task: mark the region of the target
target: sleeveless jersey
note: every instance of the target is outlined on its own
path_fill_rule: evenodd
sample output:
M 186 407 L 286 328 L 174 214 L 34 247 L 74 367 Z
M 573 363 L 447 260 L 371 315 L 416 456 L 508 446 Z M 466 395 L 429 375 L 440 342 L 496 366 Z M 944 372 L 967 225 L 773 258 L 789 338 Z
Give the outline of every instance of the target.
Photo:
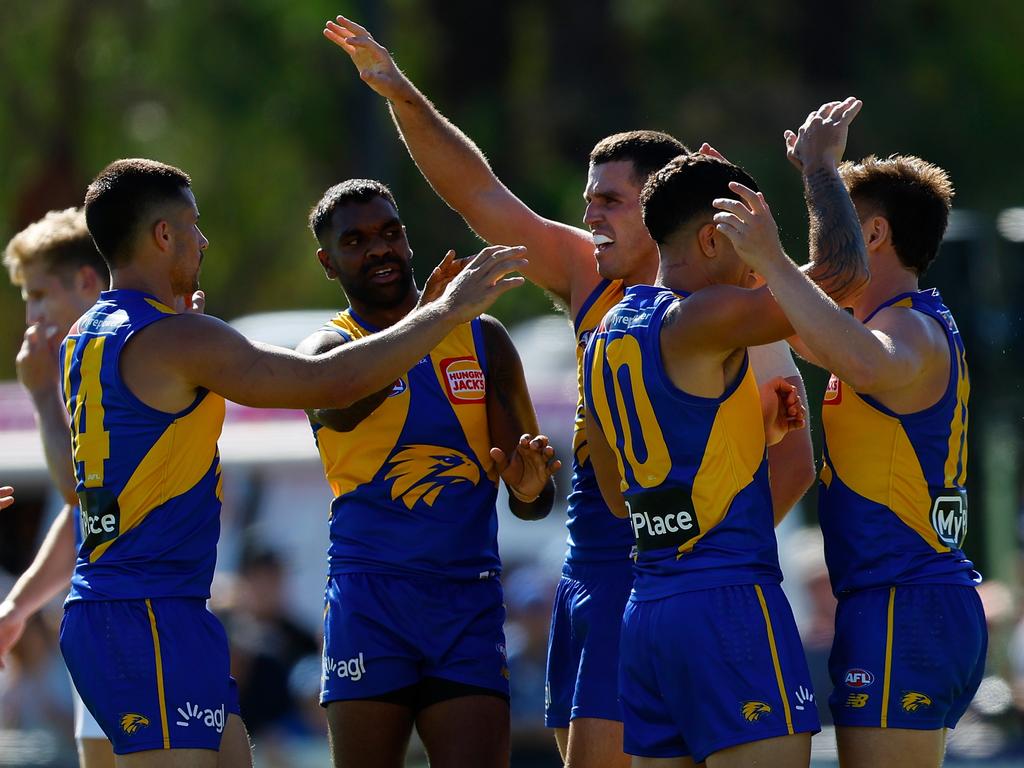
M 571 491 L 568 497 L 566 563 L 620 562 L 628 558 L 634 541 L 628 522 L 611 515 L 601 496 L 594 471 L 589 459 L 589 448 L 586 435 L 583 384 L 584 376 L 583 365 L 585 348 L 592 333 L 606 313 L 623 298 L 623 286 L 621 281 L 602 280 L 583 304 L 574 321 L 578 382 L 578 402 L 574 424 Z
M 208 597 L 215 564 L 221 502 L 221 472 L 217 444 L 226 411 L 222 397 L 202 390 L 188 408 L 176 414 L 150 408 L 129 391 L 119 373 L 120 352 L 137 331 L 176 313 L 148 294 L 130 290 L 104 291 L 95 305 L 73 326 L 61 349 L 63 395 L 71 418 L 72 448 L 79 500 L 82 537 L 68 600 L 135 599 L 166 597 Z
M 717 398 L 698 397 L 677 389 L 668 378 L 661 356 L 660 329 L 666 311 L 684 294 L 653 286 L 631 286 L 620 303 L 609 312 L 588 345 L 585 363 L 585 399 L 615 454 L 637 548 L 634 593 L 637 600 L 655 599 L 682 592 L 720 586 L 780 582 L 760 393 L 746 357 L 735 381 Z
M 487 414 L 486 359 L 480 319 L 459 326 L 393 386 L 391 393 L 375 411 L 348 433 L 314 425 L 314 433 L 327 478 L 335 498 L 331 506 L 329 564 L 331 575 L 365 572 L 440 576 L 456 579 L 482 579 L 499 573 L 496 508 L 497 474 L 488 452 L 491 446 Z M 351 341 L 376 332 L 349 309 L 338 314 L 324 329 L 334 331 Z
M 896 296 L 878 307 L 865 321 L 887 306 L 907 307 L 937 320 L 946 333 L 950 354 L 950 376 L 945 393 L 935 405 L 913 414 L 896 414 L 868 395 L 858 394 L 833 375 L 826 391 L 822 411 L 825 443 L 819 490 L 819 515 L 824 536 L 826 559 L 835 593 L 869 588 L 928 583 L 974 584 L 980 579 L 961 549 L 967 529 L 966 473 L 969 379 L 963 343 L 954 320 L 937 291 L 930 289 Z

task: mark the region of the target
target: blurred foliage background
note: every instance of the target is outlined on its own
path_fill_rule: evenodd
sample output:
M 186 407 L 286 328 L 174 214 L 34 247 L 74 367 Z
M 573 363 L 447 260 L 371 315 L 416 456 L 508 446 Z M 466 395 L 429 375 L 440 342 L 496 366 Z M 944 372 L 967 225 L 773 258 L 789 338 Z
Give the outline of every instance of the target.
M 959 0 L 864 0 L 860 2 L 699 0 L 525 0 L 485 3 L 449 0 L 4 0 L 0 8 L 0 235 L 4 240 L 49 209 L 79 204 L 89 179 L 112 158 L 143 155 L 178 165 L 192 174 L 210 246 L 201 274 L 210 312 L 228 319 L 257 310 L 339 306 L 343 297 L 317 266 L 306 214 L 326 187 L 350 176 L 380 178 L 395 190 L 422 276 L 449 247 L 468 254 L 480 245 L 459 218 L 434 197 L 399 143 L 382 101 L 361 84 L 346 56 L 320 36 L 324 20 L 341 11 L 367 25 L 435 104 L 484 148 L 501 178 L 536 210 L 552 218 L 580 223 L 587 155 L 594 142 L 610 132 L 643 127 L 667 130 L 695 148 L 705 139 L 756 175 L 776 213 L 787 249 L 800 261 L 806 248 L 806 221 L 799 179 L 785 161 L 781 134 L 823 101 L 855 94 L 866 102 L 851 134 L 848 156 L 912 152 L 946 167 L 955 181 L 961 219 L 934 276 L 965 330 L 974 377 L 971 434 L 983 462 L 972 461 L 972 497 L 998 509 L 999 527 L 972 516 L 974 546 L 1014 547 L 1007 530 L 1018 508 L 1017 454 L 1020 380 L 1020 247 L 996 234 L 999 211 L 1022 203 L 1020 138 L 1024 105 L 1020 30 L 1024 28 L 1024 4 L 1010 0 L 968 4 Z M 0 378 L 10 378 L 24 323 L 17 290 L 0 280 Z M 507 295 L 495 312 L 509 323 L 553 308 L 544 294 L 530 287 Z M 824 379 L 808 371 L 812 404 Z

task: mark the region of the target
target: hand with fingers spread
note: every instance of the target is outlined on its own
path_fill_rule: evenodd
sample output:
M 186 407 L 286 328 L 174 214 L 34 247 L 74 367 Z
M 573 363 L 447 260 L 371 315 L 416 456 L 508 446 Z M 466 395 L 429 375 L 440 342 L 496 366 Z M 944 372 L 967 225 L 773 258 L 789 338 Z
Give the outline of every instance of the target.
M 325 37 L 347 53 L 356 67 L 362 80 L 377 93 L 385 98 L 393 101 L 401 98 L 411 87 L 408 81 L 398 68 L 387 49 L 380 45 L 365 28 L 339 14 L 334 21 L 327 21 L 323 33 Z
M 16 370 L 18 379 L 28 392 L 34 396 L 54 386 L 59 380 L 59 367 L 58 354 L 62 338 L 58 335 L 56 326 L 45 326 L 37 323 L 28 327 L 25 332 L 22 345 L 16 357 Z
M 521 246 L 490 246 L 482 250 L 468 262 L 447 286 L 439 300 L 463 322 L 468 322 L 487 310 L 500 295 L 525 283 L 522 276 L 507 276 L 528 264 L 525 256 L 526 248 Z
M 444 258 L 432 271 L 425 283 L 416 306 L 422 306 L 441 297 L 447 287 L 458 274 L 466 267 L 470 260 L 469 258 L 458 258 L 454 250 L 449 250 Z
M 712 205 L 720 211 L 713 216 L 717 231 L 728 237 L 741 259 L 759 273 L 764 271 L 764 267 L 779 258 L 787 258 L 780 242 L 776 223 L 762 193 L 754 191 L 739 182 L 730 182 L 729 187 L 740 199 L 716 198 Z
M 490 456 L 495 462 L 498 473 L 514 497 L 524 503 L 530 503 L 536 500 L 547 486 L 551 477 L 561 468 L 561 462 L 555 456 L 554 448 L 549 445 L 548 436 L 523 434 L 510 458 L 499 448 L 495 447 L 490 450 Z
M 862 102 L 854 97 L 850 97 L 840 102 L 829 102 L 809 114 L 804 123 L 796 133 L 790 130 L 785 131 L 784 135 L 787 149 L 787 157 L 794 166 L 803 173 L 822 166 L 835 167 L 841 160 L 845 150 L 849 126 L 862 107 Z
M 766 440 L 768 447 L 777 444 L 791 431 L 802 429 L 805 425 L 806 413 L 804 405 L 800 399 L 797 388 L 783 377 L 775 377 L 761 384 L 760 390 Z
M 2 486 L 0 489 L 0 510 L 4 509 L 10 506 L 14 503 L 14 489 L 10 486 Z

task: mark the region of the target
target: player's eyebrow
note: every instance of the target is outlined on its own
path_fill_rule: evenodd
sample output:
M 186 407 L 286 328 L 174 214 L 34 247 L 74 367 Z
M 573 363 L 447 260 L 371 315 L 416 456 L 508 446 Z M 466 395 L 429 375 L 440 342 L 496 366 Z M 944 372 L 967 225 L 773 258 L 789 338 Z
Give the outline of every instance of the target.
M 338 239 L 343 239 L 351 236 L 363 234 L 364 228 L 358 227 L 351 227 L 341 232 Z M 401 221 L 397 218 L 393 217 L 380 225 L 379 229 L 383 230 L 397 226 L 398 227 L 402 226 Z

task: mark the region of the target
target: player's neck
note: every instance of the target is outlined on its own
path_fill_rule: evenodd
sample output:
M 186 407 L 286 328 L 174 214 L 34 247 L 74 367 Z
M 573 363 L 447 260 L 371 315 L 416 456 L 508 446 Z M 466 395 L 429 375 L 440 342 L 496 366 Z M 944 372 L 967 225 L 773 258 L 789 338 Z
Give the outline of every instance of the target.
M 919 277 L 913 272 L 903 267 L 895 257 L 890 259 L 872 259 L 870 281 L 857 301 L 854 308 L 856 317 L 863 319 L 885 302 L 895 296 L 919 290 Z
M 419 292 L 413 289 L 401 303 L 393 307 L 384 308 L 356 300 L 349 299 L 351 308 L 359 318 L 367 324 L 377 328 L 386 328 L 398 322 L 412 311 L 415 307 L 419 298 Z
M 130 265 L 112 270 L 110 284 L 110 290 L 133 290 L 149 294 L 167 306 L 174 306 L 175 296 L 169 280 L 164 276 L 163 278 L 148 271 Z

